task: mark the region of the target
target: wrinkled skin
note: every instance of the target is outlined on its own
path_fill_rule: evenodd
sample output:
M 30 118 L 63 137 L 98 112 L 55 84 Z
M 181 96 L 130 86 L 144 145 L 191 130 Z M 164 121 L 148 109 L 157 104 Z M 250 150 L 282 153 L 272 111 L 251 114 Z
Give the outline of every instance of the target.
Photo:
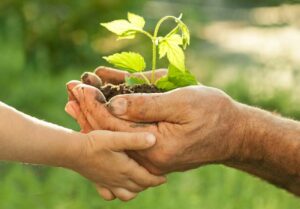
M 163 174 L 175 171 L 182 171 L 198 167 L 205 164 L 216 163 L 222 163 L 230 159 L 234 156 L 242 142 L 243 129 L 243 125 L 238 105 L 220 90 L 203 86 L 192 86 L 179 89 L 167 93 L 147 94 L 119 95 L 106 102 L 101 92 L 92 86 L 86 85 L 76 81 L 71 81 L 67 86 L 70 97 L 66 110 L 77 120 L 84 132 L 97 129 L 101 129 L 117 131 L 142 132 L 146 131 L 154 134 L 157 139 L 156 145 L 151 149 L 144 151 L 130 152 L 130 156 L 151 172 L 157 174 Z M 121 83 L 126 75 L 124 72 L 112 69 L 99 67 L 95 72 L 104 82 L 108 81 L 116 83 Z M 167 72 L 161 69 L 156 77 L 164 75 Z
M 93 87 L 76 82 L 69 82 L 68 87 L 70 100 L 66 109 L 81 125 L 84 132 L 96 129 L 103 129 L 134 132 L 151 132 L 157 137 L 157 143 L 152 148 L 142 151 L 130 152 L 131 157 L 154 174 L 162 174 L 174 171 L 183 171 L 201 166 L 205 164 L 218 163 L 244 171 L 259 177 L 300 197 L 300 170 L 299 166 L 300 134 L 300 122 L 274 115 L 266 111 L 236 102 L 220 90 L 203 86 L 190 86 L 165 93 L 121 95 L 114 97 L 107 103 L 100 91 Z M 114 81 L 121 82 L 127 74 L 120 71 L 104 68 L 99 68 L 95 73 L 105 81 L 107 77 L 110 82 L 114 76 Z M 164 71 L 160 71 L 157 77 L 162 76 Z

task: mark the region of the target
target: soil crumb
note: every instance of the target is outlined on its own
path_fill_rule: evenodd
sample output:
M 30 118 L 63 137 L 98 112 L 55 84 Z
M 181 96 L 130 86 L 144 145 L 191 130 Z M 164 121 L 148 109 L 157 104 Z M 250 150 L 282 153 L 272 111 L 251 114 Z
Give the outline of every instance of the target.
M 163 92 L 153 85 L 141 84 L 140 85 L 128 86 L 124 84 L 116 85 L 111 84 L 107 84 L 105 85 L 100 87 L 100 89 L 103 94 L 107 100 L 108 101 L 113 97 L 117 95 L 123 94 L 142 93 L 158 93 Z

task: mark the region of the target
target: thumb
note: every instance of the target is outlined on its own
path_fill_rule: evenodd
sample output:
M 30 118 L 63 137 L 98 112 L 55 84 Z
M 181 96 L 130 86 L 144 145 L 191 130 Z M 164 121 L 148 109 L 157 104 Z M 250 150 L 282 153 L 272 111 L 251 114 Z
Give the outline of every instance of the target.
M 121 132 L 101 131 L 102 134 L 106 132 L 107 136 L 103 136 L 100 138 L 104 138 L 108 139 L 106 141 L 109 148 L 114 151 L 139 150 L 142 150 L 147 149 L 151 147 L 155 144 L 156 140 L 156 138 L 153 134 L 147 133 L 141 133 L 143 132 L 137 133 Z M 90 133 L 95 136 L 96 133 L 97 135 L 97 131 Z
M 178 122 L 178 114 L 175 112 L 179 111 L 177 106 L 171 104 L 178 104 L 179 98 L 173 98 L 177 96 L 170 93 L 155 93 L 153 94 L 139 94 L 121 95 L 113 97 L 109 102 L 107 107 L 112 114 L 119 118 L 136 122 L 158 122 L 162 121 L 169 122 L 174 122 L 174 123 Z

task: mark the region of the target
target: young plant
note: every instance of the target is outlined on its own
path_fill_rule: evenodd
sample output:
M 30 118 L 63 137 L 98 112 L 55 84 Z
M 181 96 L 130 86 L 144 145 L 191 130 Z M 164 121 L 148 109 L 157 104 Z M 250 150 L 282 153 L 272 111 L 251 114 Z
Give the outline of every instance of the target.
M 144 30 L 145 22 L 144 18 L 138 15 L 132 13 L 128 13 L 128 19 L 115 20 L 111 22 L 100 24 L 118 36 L 118 40 L 125 39 L 134 39 L 137 34 L 143 34 L 151 40 L 152 44 L 152 75 L 150 81 L 143 73 L 146 68 L 146 62 L 141 54 L 133 52 L 127 52 L 117 53 L 103 58 L 114 66 L 127 71 L 130 73 L 137 73 L 141 75 L 141 77 L 137 77 L 132 75 L 126 78 L 126 84 L 130 86 L 138 84 L 143 84 L 154 85 L 158 88 L 165 91 L 171 90 L 180 87 L 191 85 L 197 85 L 198 83 L 195 77 L 185 68 L 185 58 L 184 51 L 190 43 L 190 33 L 188 28 L 182 21 L 182 14 L 178 17 L 172 16 L 165 16 L 159 20 L 152 34 Z M 168 74 L 160 79 L 155 79 L 155 72 L 157 64 L 157 55 L 159 55 L 159 60 L 165 57 L 169 60 Z M 164 36 L 159 36 L 159 30 L 162 24 L 169 19 L 174 20 L 176 25 L 171 31 Z

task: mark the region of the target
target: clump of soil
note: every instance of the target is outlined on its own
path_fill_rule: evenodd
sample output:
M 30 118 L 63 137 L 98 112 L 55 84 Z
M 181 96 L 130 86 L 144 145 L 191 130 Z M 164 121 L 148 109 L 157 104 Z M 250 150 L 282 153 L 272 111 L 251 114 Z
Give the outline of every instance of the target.
M 162 91 L 153 85 L 143 84 L 136 85 L 132 86 L 128 86 L 125 84 L 114 85 L 109 83 L 104 85 L 103 84 L 102 80 L 96 75 L 93 73 L 91 73 L 87 72 L 89 73 L 84 73 L 81 78 L 82 82 L 86 84 L 91 85 L 97 88 L 102 92 L 108 102 L 112 97 L 122 94 L 143 93 L 158 93 L 162 92 Z
M 140 85 L 128 86 L 125 84 L 114 85 L 112 84 L 107 84 L 103 86 L 102 86 L 99 88 L 107 100 L 108 101 L 113 97 L 117 95 L 123 94 L 142 93 L 157 93 L 161 92 L 160 90 L 153 85 L 141 84 Z

